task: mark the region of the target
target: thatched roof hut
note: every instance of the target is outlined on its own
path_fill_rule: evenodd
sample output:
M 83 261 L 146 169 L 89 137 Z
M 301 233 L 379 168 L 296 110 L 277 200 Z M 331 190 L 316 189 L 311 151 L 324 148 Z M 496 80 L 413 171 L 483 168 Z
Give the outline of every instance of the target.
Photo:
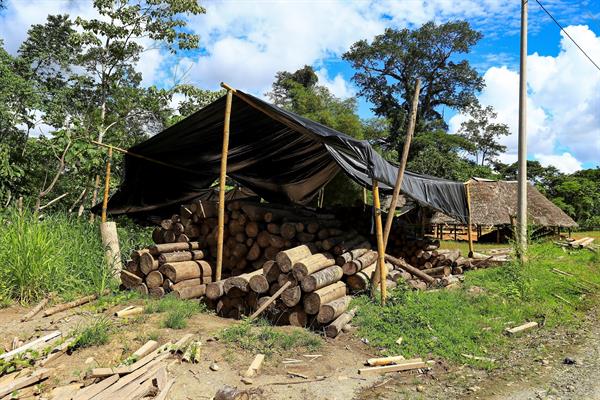
M 492 226 L 511 225 L 511 217 L 517 217 L 517 181 L 493 181 L 477 178 L 473 178 L 467 182 L 470 186 L 471 208 L 471 220 L 474 225 Z M 537 226 L 560 227 L 570 228 L 577 226 L 576 222 L 543 195 L 532 185 L 528 183 L 528 215 L 530 223 Z M 430 222 L 436 224 L 461 224 L 454 219 L 436 211 Z

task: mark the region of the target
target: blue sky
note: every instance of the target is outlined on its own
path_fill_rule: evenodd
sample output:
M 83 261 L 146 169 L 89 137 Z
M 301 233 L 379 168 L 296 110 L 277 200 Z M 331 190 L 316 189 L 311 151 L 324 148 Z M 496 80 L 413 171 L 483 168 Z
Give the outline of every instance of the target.
M 468 58 L 483 76 L 487 85 L 479 97 L 482 104 L 495 106 L 499 121 L 509 124 L 511 135 L 501 140 L 509 149 L 501 158 L 506 162 L 515 161 L 518 93 L 519 0 L 360 0 L 352 1 L 334 0 L 260 1 L 246 0 L 208 1 L 201 2 L 207 10 L 207 14 L 189 18 L 189 28 L 201 35 L 202 50 L 174 56 L 159 50 L 146 51 L 139 64 L 145 84 L 169 87 L 176 82 L 185 82 L 215 90 L 221 80 L 259 96 L 268 91 L 276 71 L 292 71 L 306 64 L 315 66 L 322 83 L 340 97 L 354 96 L 358 91 L 351 79 L 354 71 L 340 57 L 356 40 L 370 39 L 387 28 L 414 28 L 429 20 L 441 23 L 455 19 L 465 19 L 485 35 Z M 600 73 L 560 32 L 558 28 L 532 0 L 529 6 L 528 90 L 528 158 L 538 160 L 545 165 L 554 165 L 566 172 L 598 166 L 600 162 Z M 42 23 L 48 13 L 68 13 L 74 16 L 94 17 L 95 13 L 88 0 L 7 0 L 7 9 L 0 16 L 0 35 L 9 51 L 15 53 L 32 23 Z M 596 62 L 600 65 L 600 0 L 540 0 Z M 451 110 L 443 111 L 453 133 L 466 117 Z M 372 115 L 369 104 L 359 98 L 359 114 L 366 119 Z

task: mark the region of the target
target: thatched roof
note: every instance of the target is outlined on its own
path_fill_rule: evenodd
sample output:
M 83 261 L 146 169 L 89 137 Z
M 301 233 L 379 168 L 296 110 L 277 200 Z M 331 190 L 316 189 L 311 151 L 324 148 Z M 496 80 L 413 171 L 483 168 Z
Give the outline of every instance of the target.
M 511 216 L 516 217 L 517 213 L 517 181 L 493 181 L 474 178 L 469 180 L 471 204 L 471 218 L 473 224 L 490 226 L 505 225 L 511 224 Z M 532 185 L 528 183 L 528 216 L 530 223 L 539 226 L 549 226 L 572 227 L 577 226 L 576 222 L 544 196 Z M 458 221 L 437 211 L 432 218 L 430 223 L 449 224 L 454 224 Z

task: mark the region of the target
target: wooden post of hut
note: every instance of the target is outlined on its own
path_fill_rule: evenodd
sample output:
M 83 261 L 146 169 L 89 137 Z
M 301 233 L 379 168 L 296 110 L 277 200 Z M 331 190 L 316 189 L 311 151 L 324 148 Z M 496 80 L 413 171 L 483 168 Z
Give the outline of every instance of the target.
M 227 90 L 226 105 L 225 110 L 223 134 L 223 143 L 221 157 L 221 162 L 219 186 L 218 220 L 217 256 L 215 279 L 217 281 L 221 280 L 221 276 L 223 260 L 224 228 L 225 204 L 225 189 L 228 151 L 229 141 L 230 119 L 232 103 L 232 98 L 234 89 L 223 83 L 220 85 Z
M 372 282 L 371 290 L 373 295 L 379 281 L 381 284 L 380 288 L 381 300 L 381 304 L 385 305 L 387 294 L 386 279 L 387 281 L 387 270 L 385 264 L 385 245 L 383 235 L 380 202 L 378 185 L 377 181 L 373 179 L 373 201 L 375 224 L 377 243 L 377 250 L 378 254 L 377 265 Z

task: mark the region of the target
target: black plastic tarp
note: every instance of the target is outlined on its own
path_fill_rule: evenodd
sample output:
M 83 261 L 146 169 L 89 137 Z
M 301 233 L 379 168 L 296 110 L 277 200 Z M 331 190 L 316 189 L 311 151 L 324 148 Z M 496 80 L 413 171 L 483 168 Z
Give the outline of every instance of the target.
M 373 179 L 379 181 L 381 192 L 391 193 L 399 169 L 380 156 L 367 141 L 357 140 L 323 125 L 272 105 L 238 90 L 233 97 L 231 116 L 227 175 L 268 201 L 305 204 L 341 170 L 363 187 L 371 188 Z M 130 155 L 125 156 L 125 176 L 120 188 L 109 200 L 108 210 L 112 215 L 154 210 L 166 206 L 191 200 L 213 183 L 219 176 L 225 108 L 225 96 L 146 141 L 129 149 L 133 153 L 163 162 L 160 164 Z M 406 172 L 401 189 L 403 193 L 421 204 L 466 222 L 467 208 L 465 189 L 462 183 Z

